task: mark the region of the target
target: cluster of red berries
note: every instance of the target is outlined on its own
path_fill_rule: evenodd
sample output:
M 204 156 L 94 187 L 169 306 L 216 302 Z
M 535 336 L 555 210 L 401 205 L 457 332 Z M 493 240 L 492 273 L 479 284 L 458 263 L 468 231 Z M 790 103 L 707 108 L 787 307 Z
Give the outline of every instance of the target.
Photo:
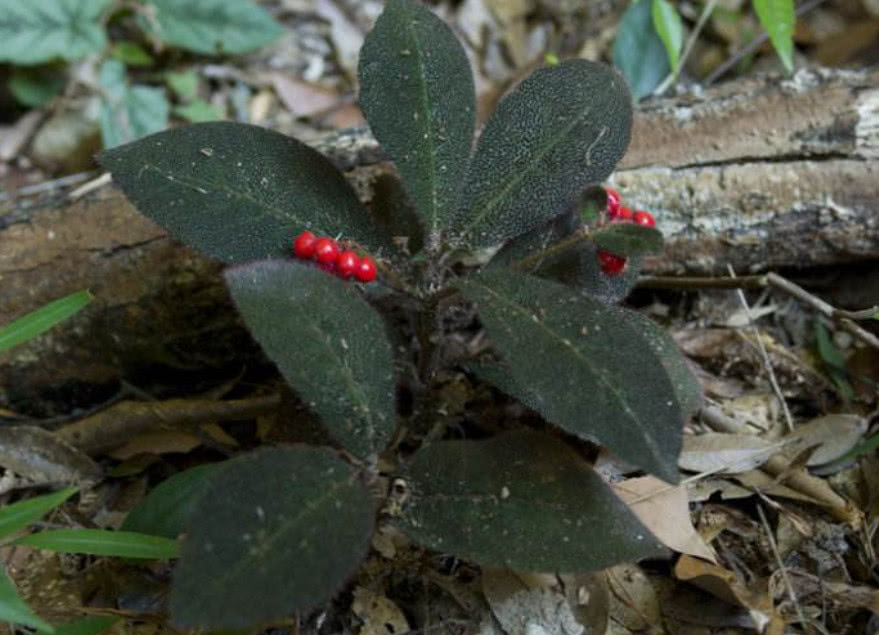
M 648 227 L 655 227 L 655 219 L 648 211 L 636 210 L 623 206 L 621 197 L 615 189 L 605 188 L 607 196 L 607 217 L 610 223 L 631 223 Z M 623 272 L 627 262 L 626 258 L 604 250 L 598 250 L 597 257 L 602 270 L 606 275 L 615 276 Z
M 318 237 L 310 231 L 305 231 L 298 235 L 293 244 L 293 254 L 300 259 L 315 260 L 324 270 L 334 273 L 344 279 L 353 277 L 360 281 L 365 283 L 374 281 L 377 273 L 375 261 L 368 256 L 359 256 L 353 251 L 346 249 L 341 249 L 336 241 L 328 237 Z

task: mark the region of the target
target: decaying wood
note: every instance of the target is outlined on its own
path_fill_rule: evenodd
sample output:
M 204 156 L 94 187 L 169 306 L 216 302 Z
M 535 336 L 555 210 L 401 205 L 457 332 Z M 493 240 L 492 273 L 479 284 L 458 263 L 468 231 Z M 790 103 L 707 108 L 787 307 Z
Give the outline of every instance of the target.
M 648 263 L 650 273 L 724 273 L 728 263 L 741 273 L 778 267 L 836 263 L 879 258 L 879 72 L 801 71 L 792 79 L 767 78 L 743 80 L 698 94 L 655 100 L 637 108 L 632 145 L 613 180 L 632 205 L 654 210 L 669 244 L 664 254 Z M 220 266 L 169 239 L 161 229 L 138 214 L 115 187 L 107 185 L 73 201 L 64 188 L 35 198 L 19 197 L 0 212 L 0 325 L 65 293 L 86 287 L 97 299 L 83 314 L 32 343 L 0 354 L 0 404 L 20 404 L 36 393 L 76 400 L 82 386 L 111 386 L 140 367 L 160 365 L 175 370 L 218 368 L 256 353 L 238 322 L 219 277 Z M 362 192 L 372 176 L 388 167 L 375 141 L 365 131 L 348 131 L 318 140 L 315 145 L 349 173 Z

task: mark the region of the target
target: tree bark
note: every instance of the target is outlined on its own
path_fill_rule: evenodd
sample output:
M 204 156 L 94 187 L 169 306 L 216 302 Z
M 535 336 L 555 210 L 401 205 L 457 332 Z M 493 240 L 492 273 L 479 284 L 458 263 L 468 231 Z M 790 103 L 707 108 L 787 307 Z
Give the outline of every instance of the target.
M 612 180 L 631 206 L 653 210 L 668 242 L 664 254 L 647 262 L 648 273 L 724 273 L 728 263 L 741 274 L 774 268 L 851 262 L 879 258 L 879 72 L 817 71 L 801 71 L 788 81 L 767 77 L 743 80 L 696 94 L 653 100 L 637 107 L 631 147 Z M 74 290 L 88 287 L 97 298 L 83 313 L 27 345 L 0 354 L 0 405 L 22 407 L 39 395 L 41 403 L 87 403 L 115 388 L 121 377 L 137 377 L 139 369 L 161 367 L 185 377 L 243 362 L 258 354 L 237 320 L 219 276 L 220 266 L 175 242 L 133 208 L 111 184 L 71 201 L 69 188 L 51 189 L 35 197 L 19 196 L 0 213 L 0 324 Z M 389 167 L 379 147 L 366 131 L 346 131 L 315 140 L 314 144 L 348 172 L 359 191 L 367 197 L 370 178 Z

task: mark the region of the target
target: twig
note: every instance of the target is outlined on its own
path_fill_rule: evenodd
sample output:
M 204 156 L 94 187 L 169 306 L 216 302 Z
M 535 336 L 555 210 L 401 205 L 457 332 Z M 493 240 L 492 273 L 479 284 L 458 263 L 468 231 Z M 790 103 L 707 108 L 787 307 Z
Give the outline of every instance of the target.
M 738 288 L 736 292 L 744 309 L 751 329 L 754 335 L 762 358 L 767 371 L 772 389 L 781 404 L 788 430 L 792 432 L 794 428 L 793 420 L 788 405 L 779 385 L 769 356 L 756 325 L 748 303 L 741 288 Z M 730 277 L 735 278 L 735 273 L 732 266 L 728 266 Z
M 795 608 L 800 623 L 805 627 L 807 623 L 801 607 L 783 561 L 780 554 L 762 505 L 758 503 L 757 510 L 772 552 L 788 592 L 789 597 Z

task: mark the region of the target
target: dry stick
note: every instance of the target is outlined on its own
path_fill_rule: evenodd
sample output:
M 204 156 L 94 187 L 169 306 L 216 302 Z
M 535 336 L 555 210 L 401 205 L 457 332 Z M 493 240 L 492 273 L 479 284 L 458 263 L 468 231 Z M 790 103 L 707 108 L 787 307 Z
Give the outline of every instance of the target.
M 758 503 L 757 510 L 772 552 L 780 571 L 791 601 L 795 607 L 798 618 L 801 624 L 805 627 L 807 623 L 793 586 L 787 572 L 786 568 L 779 552 L 775 538 L 772 533 L 771 528 L 765 515 L 762 504 Z
M 789 459 L 783 455 L 777 454 L 771 457 L 760 469 L 775 477 L 782 475 L 784 484 L 814 499 L 827 507 L 834 516 L 856 528 L 863 526 L 863 517 L 859 510 L 834 491 L 825 481 L 810 474 L 803 468 L 792 470 Z M 703 407 L 700 413 L 701 419 L 710 427 L 716 431 L 737 434 L 750 434 L 745 425 L 729 417 L 714 406 Z
M 794 428 L 793 420 L 789 409 L 776 377 L 766 349 L 756 325 L 748 303 L 741 288 L 738 288 L 736 292 L 746 314 L 750 328 L 756 340 L 762 359 L 767 371 L 772 389 L 781 404 L 788 430 L 792 432 Z M 732 266 L 728 265 L 728 269 L 731 278 L 736 278 L 735 273 Z
M 166 429 L 187 426 L 191 427 L 210 422 L 246 419 L 276 411 L 282 401 L 278 394 L 235 400 L 202 400 L 176 399 L 158 402 L 121 402 L 99 413 L 58 429 L 56 433 L 60 438 L 87 454 L 98 454 L 119 446 L 135 435 L 159 429 Z

